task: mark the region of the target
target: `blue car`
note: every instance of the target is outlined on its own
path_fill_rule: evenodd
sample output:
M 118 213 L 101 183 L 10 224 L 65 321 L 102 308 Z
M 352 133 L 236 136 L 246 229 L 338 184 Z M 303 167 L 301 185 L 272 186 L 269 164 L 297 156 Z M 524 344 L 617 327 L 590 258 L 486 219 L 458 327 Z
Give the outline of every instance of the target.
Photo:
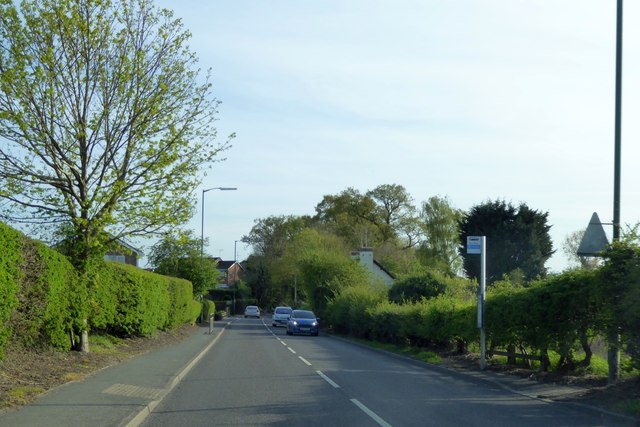
M 312 311 L 304 310 L 293 310 L 290 316 L 286 331 L 287 335 L 300 334 L 308 334 L 314 336 L 318 336 L 319 332 L 319 320 Z

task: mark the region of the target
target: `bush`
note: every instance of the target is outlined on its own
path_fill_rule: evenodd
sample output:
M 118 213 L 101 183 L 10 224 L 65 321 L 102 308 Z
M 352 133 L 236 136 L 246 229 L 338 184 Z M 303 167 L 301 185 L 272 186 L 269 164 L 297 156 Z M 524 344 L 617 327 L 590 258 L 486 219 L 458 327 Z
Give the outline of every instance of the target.
M 563 273 L 532 284 L 528 287 L 510 291 L 503 290 L 487 299 L 486 308 L 487 333 L 492 347 L 504 347 L 520 345 L 540 352 L 546 357 L 547 351 L 552 350 L 559 354 L 558 364 L 573 369 L 575 364 L 574 353 L 588 345 L 589 336 L 602 331 L 600 315 L 603 311 L 605 301 L 599 296 L 603 278 L 598 271 L 578 270 Z M 583 362 L 589 363 L 590 354 Z
M 610 335 L 612 329 L 619 329 L 625 350 L 632 356 L 631 366 L 640 370 L 640 312 L 638 308 L 640 304 L 640 246 L 634 243 L 626 242 L 614 242 L 605 254 L 606 262 L 602 270 L 603 278 L 601 298 L 607 302 L 606 309 L 601 317 L 606 336 Z
M 352 335 L 358 337 L 366 337 L 369 326 L 369 315 L 367 310 L 386 299 L 384 292 L 365 285 L 342 288 L 328 303 L 326 311 L 328 323 L 338 332 Z
M 414 308 L 414 304 L 401 305 L 387 301 L 383 301 L 368 310 L 370 321 L 369 325 L 370 331 L 369 335 L 371 339 L 385 343 L 404 345 L 410 342 L 407 327 L 409 323 L 403 321 L 409 312 Z
M 8 322 L 12 313 L 18 302 L 16 294 L 18 289 L 22 273 L 19 267 L 23 263 L 22 252 L 22 241 L 23 237 L 20 233 L 5 225 L 0 222 L 0 252 L 2 255 L 0 258 L 0 360 L 2 360 L 5 346 L 11 334 L 11 328 Z
M 445 292 L 446 286 L 444 276 L 438 273 L 432 272 L 428 272 L 420 276 L 409 277 L 395 282 L 389 290 L 388 295 L 390 301 L 400 304 L 407 302 L 418 302 L 424 298 L 429 299 L 436 297 Z
M 201 307 L 200 303 L 193 300 L 191 283 L 186 280 L 158 275 L 132 266 L 110 262 L 99 268 L 93 279 L 91 290 L 91 303 L 92 311 L 89 318 L 92 329 L 123 336 L 150 335 L 157 330 L 167 330 L 188 322 L 194 322 L 200 313 Z
M 202 306 L 203 319 L 208 320 L 211 315 L 215 315 L 216 311 L 216 307 L 214 302 L 210 300 L 204 298 Z
M 402 280 L 397 281 L 388 291 L 389 300 L 396 303 L 401 304 L 405 302 L 419 302 L 424 298 L 428 300 L 445 294 L 452 297 L 466 300 L 475 299 L 475 289 L 476 285 L 468 279 L 457 277 L 450 277 L 435 271 L 428 271 L 418 276 L 408 277 Z
M 65 257 L 41 243 L 30 239 L 0 223 L 0 244 L 3 255 L 0 264 L 0 285 L 3 297 L 0 303 L 1 324 L 0 329 L 0 354 L 11 336 L 23 346 L 67 350 L 71 348 L 70 336 L 81 329 L 82 319 L 86 312 L 86 291 L 81 285 L 74 268 Z

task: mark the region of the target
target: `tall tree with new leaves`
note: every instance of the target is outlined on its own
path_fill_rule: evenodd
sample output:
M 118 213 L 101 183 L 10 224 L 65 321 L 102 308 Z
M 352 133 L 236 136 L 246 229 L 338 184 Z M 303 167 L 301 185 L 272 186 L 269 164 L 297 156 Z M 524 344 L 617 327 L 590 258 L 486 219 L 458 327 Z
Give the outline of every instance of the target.
M 178 230 L 166 235 L 153 246 L 149 258 L 150 263 L 154 266 L 157 273 L 164 275 L 183 278 L 192 282 L 194 297 L 218 286 L 219 273 L 217 269 L 217 263 L 212 257 L 202 257 L 201 252 L 202 242 L 200 237 L 196 237 L 192 230 Z
M 372 198 L 351 187 L 336 195 L 325 195 L 322 200 L 315 208 L 316 212 L 315 221 L 320 227 L 341 237 L 354 249 L 364 246 L 374 247 L 382 243 L 382 235 L 378 223 L 377 206 Z
M 420 233 L 418 222 L 412 198 L 402 185 L 394 184 L 383 184 L 367 192 L 367 196 L 374 200 L 377 206 L 377 224 L 385 242 L 389 242 L 398 239 L 402 240 L 402 244 L 406 249 L 415 246 L 419 241 L 418 237 Z
M 548 214 L 530 208 L 523 202 L 517 207 L 502 200 L 486 202 L 472 207 L 462 220 L 460 224 L 460 241 L 461 255 L 464 259 L 464 269 L 470 277 L 479 277 L 480 267 L 478 255 L 466 255 L 466 244 L 467 236 L 486 236 L 486 260 L 487 270 L 486 275 L 487 283 L 491 283 L 518 269 L 523 273 L 526 280 L 530 280 L 545 276 L 547 271 L 544 265 L 554 252 L 549 231 L 551 226 L 547 224 Z
M 462 259 L 459 253 L 459 223 L 463 216 L 463 212 L 453 207 L 446 197 L 434 196 L 423 202 L 420 213 L 420 224 L 423 234 L 423 239 L 418 249 L 418 256 L 422 264 L 451 276 L 457 275 L 462 269 Z
M 201 78 L 196 56 L 186 46 L 190 35 L 170 11 L 156 9 L 150 0 L 0 0 L 0 202 L 0 219 L 35 224 L 42 231 L 44 224 L 70 224 L 76 252 L 71 256 L 74 263 L 83 270 L 88 260 L 99 254 L 108 241 L 121 237 L 153 234 L 186 221 L 192 216 L 194 190 L 200 183 L 202 166 L 209 165 L 229 145 L 216 143 L 214 123 L 218 102 L 212 97 L 209 77 Z

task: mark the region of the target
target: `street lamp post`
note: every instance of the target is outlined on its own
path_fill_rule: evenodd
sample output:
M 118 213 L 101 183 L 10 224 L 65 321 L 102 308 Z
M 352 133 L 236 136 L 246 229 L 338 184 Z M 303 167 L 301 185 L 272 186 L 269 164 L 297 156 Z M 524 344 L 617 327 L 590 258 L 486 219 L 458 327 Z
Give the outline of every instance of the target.
M 237 187 L 211 187 L 213 188 L 203 189 L 202 192 L 201 215 L 201 258 L 204 253 L 204 231 L 203 233 L 204 227 L 204 193 L 214 190 L 229 191 L 237 190 Z
M 620 229 L 621 221 L 620 217 L 621 171 L 621 124 L 622 92 L 622 73 L 623 11 L 623 0 L 617 0 L 616 29 L 616 73 L 615 96 L 615 117 L 614 156 L 614 191 L 613 214 L 613 242 L 620 240 Z M 620 334 L 617 327 L 612 327 L 609 338 L 608 359 L 608 383 L 612 384 L 618 381 L 620 372 Z
M 240 240 L 234 240 L 234 262 L 237 262 L 237 242 Z

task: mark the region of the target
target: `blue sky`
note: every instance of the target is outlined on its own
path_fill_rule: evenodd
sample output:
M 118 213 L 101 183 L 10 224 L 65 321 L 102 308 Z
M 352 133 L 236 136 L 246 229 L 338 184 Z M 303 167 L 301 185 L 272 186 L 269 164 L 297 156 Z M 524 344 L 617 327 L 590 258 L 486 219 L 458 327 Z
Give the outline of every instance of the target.
M 193 34 L 190 44 L 203 69 L 212 68 L 215 95 L 221 102 L 218 127 L 220 141 L 235 131 L 237 136 L 225 162 L 213 165 L 202 187 L 235 186 L 239 191 L 206 193 L 204 235 L 210 239 L 209 253 L 232 260 L 235 242 L 250 231 L 255 219 L 276 215 L 311 215 L 323 196 L 352 187 L 364 192 L 382 184 L 403 184 L 418 205 L 433 195 L 448 196 L 453 205 L 464 210 L 490 199 L 503 199 L 548 212 L 556 254 L 547 265 L 555 272 L 567 266 L 560 246 L 569 233 L 584 228 L 595 211 L 605 223 L 612 221 L 613 183 L 616 1 L 610 0 L 447 0 L 244 0 L 224 1 L 200 0 L 176 1 L 162 0 L 155 4 L 172 9 Z M 628 0 L 625 4 L 622 139 L 622 221 L 633 225 L 640 219 L 640 83 L 640 2 Z M 240 242 L 236 245 L 239 260 L 249 256 L 251 249 Z M 200 233 L 200 206 L 189 227 Z

